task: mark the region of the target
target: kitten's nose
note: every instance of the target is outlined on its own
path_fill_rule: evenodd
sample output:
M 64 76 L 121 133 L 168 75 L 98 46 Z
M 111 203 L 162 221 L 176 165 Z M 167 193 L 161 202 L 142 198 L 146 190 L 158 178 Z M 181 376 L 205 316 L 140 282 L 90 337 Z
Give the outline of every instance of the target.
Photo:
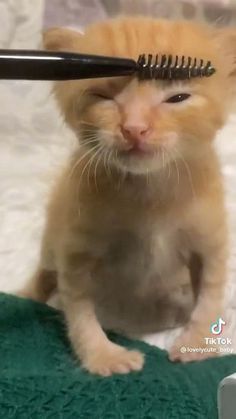
M 149 139 L 150 135 L 152 131 L 150 126 L 147 124 L 132 124 L 134 125 L 128 124 L 123 124 L 121 127 L 121 131 L 123 135 L 126 140 L 134 145 L 138 143 L 142 143 Z

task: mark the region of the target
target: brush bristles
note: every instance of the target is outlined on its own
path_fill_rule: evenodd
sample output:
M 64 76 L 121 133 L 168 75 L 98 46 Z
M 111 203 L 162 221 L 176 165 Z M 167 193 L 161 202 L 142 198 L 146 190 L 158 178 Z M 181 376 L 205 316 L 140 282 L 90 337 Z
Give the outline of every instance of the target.
M 194 59 L 190 57 L 186 58 L 185 56 L 180 57 L 178 56 L 174 57 L 171 55 L 157 55 L 153 59 L 153 55 L 149 54 L 147 60 L 145 54 L 139 56 L 137 63 L 137 69 L 139 78 L 143 80 L 148 79 L 174 80 L 178 79 L 181 80 L 188 79 L 196 77 L 208 77 L 214 74 L 216 70 L 211 66 L 211 62 L 204 63 L 203 59 L 197 60 L 195 57 Z

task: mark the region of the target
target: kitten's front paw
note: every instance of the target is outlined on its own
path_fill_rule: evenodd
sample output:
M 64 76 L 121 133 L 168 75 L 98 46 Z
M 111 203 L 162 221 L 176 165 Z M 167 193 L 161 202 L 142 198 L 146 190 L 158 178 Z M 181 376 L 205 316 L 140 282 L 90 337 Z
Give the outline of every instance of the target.
M 175 341 L 169 352 L 169 359 L 172 361 L 179 361 L 184 363 L 194 361 L 198 361 L 203 360 L 210 357 L 217 356 L 218 354 L 217 346 L 209 345 L 206 344 L 205 337 L 208 337 L 209 332 L 203 330 L 199 331 L 194 329 L 194 327 L 190 327 L 185 329 L 179 337 Z
M 84 367 L 91 373 L 100 375 L 106 377 L 112 375 L 113 373 L 124 374 L 128 373 L 132 371 L 138 371 L 142 369 L 144 362 L 144 356 L 138 351 L 129 351 L 117 345 L 112 345 L 107 347 L 99 349 L 95 354 L 91 355 L 82 363 Z

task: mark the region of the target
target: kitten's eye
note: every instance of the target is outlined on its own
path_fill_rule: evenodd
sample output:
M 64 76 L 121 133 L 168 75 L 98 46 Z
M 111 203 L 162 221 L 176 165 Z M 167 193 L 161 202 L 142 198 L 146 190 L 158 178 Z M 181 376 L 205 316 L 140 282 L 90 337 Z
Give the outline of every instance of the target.
M 168 103 L 176 103 L 184 101 L 188 99 L 191 95 L 186 93 L 182 93 L 175 95 L 168 98 L 165 102 Z
M 98 91 L 93 91 L 95 92 L 90 92 L 90 95 L 95 98 L 102 100 L 112 100 L 112 94 L 111 96 L 108 92 Z

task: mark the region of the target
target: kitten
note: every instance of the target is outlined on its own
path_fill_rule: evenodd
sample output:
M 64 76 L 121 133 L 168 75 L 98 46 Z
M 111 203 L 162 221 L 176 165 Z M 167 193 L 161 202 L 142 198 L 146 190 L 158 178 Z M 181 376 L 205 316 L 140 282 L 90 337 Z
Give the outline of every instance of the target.
M 144 358 L 138 351 L 129 351 L 109 341 L 102 328 L 110 328 L 129 335 L 136 335 L 186 323 L 183 333 L 178 337 L 169 353 L 170 360 L 190 361 L 206 357 L 208 353 L 180 353 L 180 346 L 204 347 L 204 337 L 209 335 L 209 325 L 222 314 L 222 303 L 226 281 L 227 240 L 227 228 L 222 181 L 218 160 L 213 145 L 215 135 L 225 122 L 232 97 L 232 80 L 234 69 L 234 33 L 185 22 L 172 22 L 139 17 L 135 18 L 121 18 L 97 24 L 88 28 L 84 35 L 65 29 L 53 29 L 45 34 L 45 47 L 49 50 L 65 50 L 114 56 L 137 58 L 140 53 L 183 55 L 211 60 L 217 71 L 212 77 L 178 82 L 154 81 L 140 82 L 134 77 L 61 82 L 55 84 L 55 93 L 66 120 L 78 136 L 80 144 L 54 190 L 50 203 L 40 262 L 37 273 L 21 294 L 45 302 L 57 285 L 60 295 L 72 345 L 83 366 L 91 372 L 105 376 L 142 369 Z

